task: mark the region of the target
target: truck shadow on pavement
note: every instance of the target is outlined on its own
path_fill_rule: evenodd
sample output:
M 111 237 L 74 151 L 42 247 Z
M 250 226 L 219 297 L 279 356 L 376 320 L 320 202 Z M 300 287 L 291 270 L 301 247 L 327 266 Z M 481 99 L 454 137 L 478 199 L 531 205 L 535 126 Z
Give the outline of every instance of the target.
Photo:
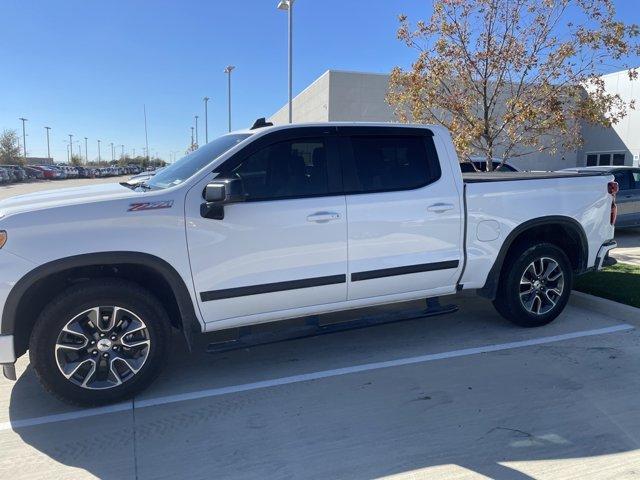
M 572 460 L 572 467 L 557 461 L 548 469 L 560 478 L 584 470 L 584 478 L 594 468 L 608 469 L 606 455 L 633 455 L 640 441 L 640 394 L 638 336 L 632 332 L 623 335 L 607 336 L 377 370 L 121 412 L 14 430 L 24 442 L 62 465 L 83 469 L 100 478 L 273 478 L 318 479 L 337 478 L 366 479 L 400 474 L 444 478 L 467 477 L 473 472 L 497 479 L 531 479 L 534 462 L 544 460 Z M 513 328 L 488 310 L 483 301 L 472 300 L 456 315 L 401 323 L 237 351 L 220 355 L 190 354 L 177 346 L 169 367 L 144 398 L 240 384 L 363 363 L 535 337 L 599 327 L 569 316 L 557 324 L 533 331 Z M 12 421 L 73 410 L 43 393 L 28 369 L 13 387 L 10 408 Z M 15 469 L 33 464 L 28 457 L 15 456 Z M 76 476 L 67 472 L 57 477 Z

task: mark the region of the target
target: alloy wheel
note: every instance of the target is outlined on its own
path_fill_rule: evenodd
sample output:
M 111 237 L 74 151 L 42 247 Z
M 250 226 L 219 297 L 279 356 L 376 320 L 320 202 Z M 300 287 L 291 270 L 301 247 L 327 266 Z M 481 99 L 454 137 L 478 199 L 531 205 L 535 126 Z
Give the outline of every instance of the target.
M 561 297 L 564 290 L 564 274 L 560 265 L 556 260 L 548 257 L 542 257 L 531 262 L 522 275 L 520 282 L 520 289 L 519 294 L 522 305 L 529 312 L 538 315 L 543 315 L 551 311 L 556 305 Z
M 90 389 L 107 389 L 116 387 L 129 380 L 137 374 L 147 361 L 151 346 L 149 331 L 143 320 L 134 313 L 124 308 L 116 306 L 99 306 L 87 310 L 77 315 L 67 322 L 58 336 L 55 347 L 55 357 L 58 368 L 66 379 L 83 388 Z

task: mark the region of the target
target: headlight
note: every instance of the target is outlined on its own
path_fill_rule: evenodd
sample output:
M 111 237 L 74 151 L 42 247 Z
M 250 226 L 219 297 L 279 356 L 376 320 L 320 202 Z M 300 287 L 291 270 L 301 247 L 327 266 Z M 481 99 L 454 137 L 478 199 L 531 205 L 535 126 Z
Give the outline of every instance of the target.
M 0 249 L 4 246 L 7 240 L 7 232 L 5 231 L 0 231 Z

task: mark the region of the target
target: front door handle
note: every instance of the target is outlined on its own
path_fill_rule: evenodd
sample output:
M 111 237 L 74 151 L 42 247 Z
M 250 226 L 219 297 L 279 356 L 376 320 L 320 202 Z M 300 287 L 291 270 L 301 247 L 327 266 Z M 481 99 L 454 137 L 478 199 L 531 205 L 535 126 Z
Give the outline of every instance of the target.
M 320 211 L 322 212 L 317 212 L 308 216 L 307 217 L 307 221 L 317 223 L 326 223 L 333 220 L 337 220 L 341 218 L 341 214 L 336 212 L 332 212 Z
M 430 212 L 442 213 L 451 210 L 455 208 L 456 207 L 452 204 L 444 203 L 437 203 L 429 206 L 427 209 Z

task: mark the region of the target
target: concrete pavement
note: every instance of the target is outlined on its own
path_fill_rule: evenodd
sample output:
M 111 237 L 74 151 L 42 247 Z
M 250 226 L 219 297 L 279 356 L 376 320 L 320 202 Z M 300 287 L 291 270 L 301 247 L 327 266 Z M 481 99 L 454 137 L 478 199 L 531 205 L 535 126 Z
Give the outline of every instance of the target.
M 42 392 L 23 358 L 20 362 L 18 383 L 0 380 L 0 477 L 16 479 L 55 478 L 246 478 L 305 479 L 352 478 L 487 478 L 510 479 L 551 478 L 633 478 L 640 462 L 640 333 L 617 319 L 572 306 L 554 323 L 539 329 L 519 329 L 498 318 L 488 302 L 476 297 L 464 297 L 459 313 L 214 355 L 201 353 L 210 337 L 202 338 L 195 352 L 187 355 L 178 336 L 169 368 L 147 392 L 113 413 L 80 410 L 61 404 Z M 330 372 L 325 376 L 299 377 L 313 372 Z M 65 413 L 74 419 L 63 421 L 53 415 Z M 18 426 L 36 418 L 41 425 Z M 4 422 L 17 422 L 13 431 Z M 277 380 L 295 378 L 289 384 Z
M 611 255 L 619 261 L 625 263 L 640 265 L 640 229 L 625 229 L 616 231 L 616 240 L 618 243 L 618 247 L 611 252 Z

